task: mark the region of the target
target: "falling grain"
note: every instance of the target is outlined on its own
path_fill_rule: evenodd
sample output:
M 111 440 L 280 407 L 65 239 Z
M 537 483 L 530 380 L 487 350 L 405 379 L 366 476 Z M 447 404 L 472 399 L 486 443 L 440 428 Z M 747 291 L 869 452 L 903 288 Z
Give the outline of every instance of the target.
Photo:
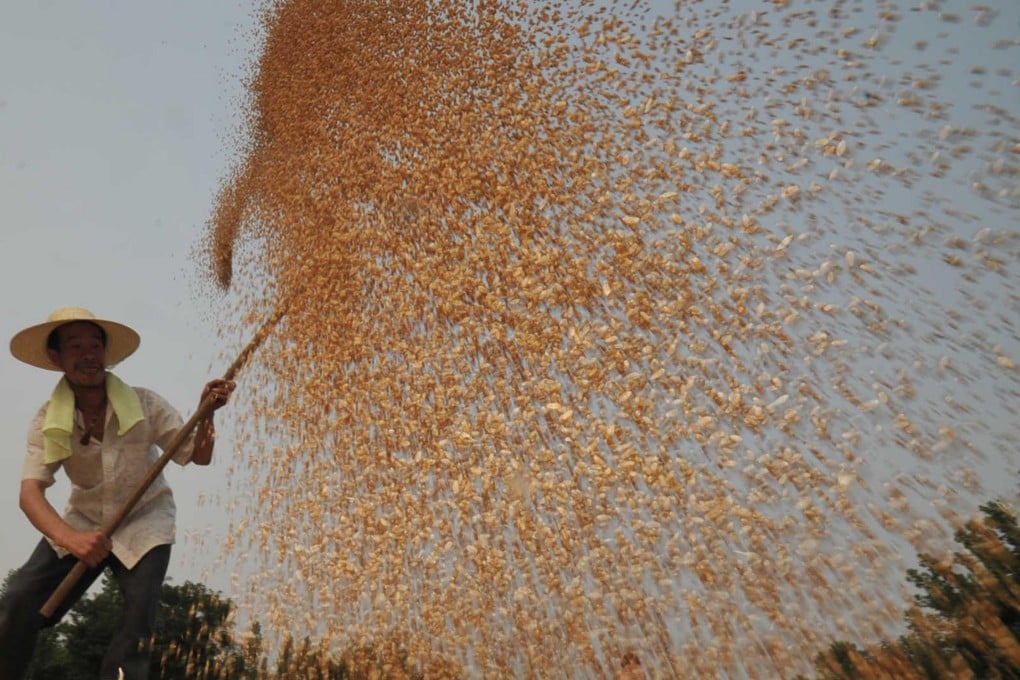
M 780 677 L 802 672 L 811 646 L 880 629 L 902 610 L 894 587 L 908 550 L 941 537 L 919 508 L 941 494 L 881 482 L 922 469 L 965 430 L 978 433 L 990 451 L 1016 434 L 1014 426 L 975 406 L 986 389 L 1016 398 L 1017 289 L 1017 233 L 979 221 L 993 213 L 1016 225 L 1015 121 L 991 103 L 967 113 L 997 125 L 955 119 L 939 80 L 920 76 L 943 42 L 907 52 L 890 37 L 897 22 L 929 20 L 922 12 L 888 13 L 872 2 L 850 26 L 842 3 L 735 8 L 715 3 L 561 3 L 290 0 L 269 5 L 252 96 L 250 145 L 217 204 L 209 246 L 218 284 L 234 289 L 242 325 L 285 301 L 289 310 L 242 414 L 239 452 L 253 499 L 235 548 L 258 555 L 258 605 L 279 630 L 307 629 L 336 647 L 397 636 L 418 665 L 452 662 L 473 677 L 604 677 L 632 652 L 652 675 Z M 953 169 L 976 155 L 990 163 L 967 215 L 950 199 L 979 171 Z M 1003 316 L 974 308 L 956 321 L 946 311 L 966 297 L 998 297 Z M 951 293 L 931 291 L 942 276 L 958 283 Z M 945 30 L 957 37 L 959 17 L 941 14 Z M 878 120 L 909 120 L 893 135 Z M 984 11 L 972 31 L 992 31 Z

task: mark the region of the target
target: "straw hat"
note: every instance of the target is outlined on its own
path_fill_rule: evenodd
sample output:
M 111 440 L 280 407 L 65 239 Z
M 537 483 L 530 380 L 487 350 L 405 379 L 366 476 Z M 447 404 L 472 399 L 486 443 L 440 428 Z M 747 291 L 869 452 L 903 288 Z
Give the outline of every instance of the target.
M 65 307 L 52 312 L 46 322 L 22 330 L 11 339 L 10 350 L 14 357 L 28 364 L 48 370 L 61 371 L 60 367 L 53 363 L 47 353 L 47 338 L 53 330 L 61 325 L 77 321 L 85 321 L 93 323 L 102 328 L 106 334 L 106 364 L 113 365 L 128 357 L 137 350 L 141 340 L 138 333 L 129 327 L 112 321 L 97 318 L 93 313 L 83 308 Z

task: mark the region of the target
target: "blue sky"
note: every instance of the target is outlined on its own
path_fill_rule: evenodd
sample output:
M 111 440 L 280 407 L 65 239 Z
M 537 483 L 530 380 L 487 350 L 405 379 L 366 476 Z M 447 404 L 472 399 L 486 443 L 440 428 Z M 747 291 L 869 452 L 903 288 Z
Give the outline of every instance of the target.
M 21 328 L 43 321 L 55 307 L 74 305 L 133 326 L 142 334 L 142 348 L 116 370 L 127 382 L 157 389 L 187 416 L 194 410 L 203 382 L 224 370 L 243 341 L 221 340 L 211 316 L 218 298 L 202 291 L 204 266 L 193 257 L 214 204 L 217 187 L 230 168 L 233 136 L 242 119 L 240 101 L 257 25 L 251 2 L 68 1 L 0 4 L 0 205 L 4 206 L 0 235 L 0 287 L 5 290 L 0 334 L 6 341 Z M 39 536 L 16 506 L 27 425 L 58 377 L 19 363 L 5 350 L 0 358 L 0 450 L 0 575 L 17 566 L 27 557 Z M 205 580 L 207 548 L 189 536 L 214 525 L 222 509 L 215 499 L 199 507 L 200 499 L 214 495 L 224 482 L 231 442 L 220 444 L 220 461 L 211 468 L 167 468 L 178 502 L 178 546 L 170 573 L 175 580 Z M 59 483 L 49 494 L 56 508 L 62 508 L 67 488 Z M 231 413 L 218 416 L 222 430 L 229 430 Z

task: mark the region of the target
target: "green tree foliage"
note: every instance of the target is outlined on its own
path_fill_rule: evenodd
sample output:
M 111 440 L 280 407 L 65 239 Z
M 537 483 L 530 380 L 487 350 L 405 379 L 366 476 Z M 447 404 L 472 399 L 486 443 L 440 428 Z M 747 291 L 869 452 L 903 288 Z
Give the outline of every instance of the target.
M 233 603 L 200 584 L 186 582 L 182 585 L 164 584 L 154 632 L 151 678 L 187 678 L 197 680 L 255 680 L 266 676 L 258 671 L 265 668 L 261 647 L 261 635 L 257 624 L 243 646 L 234 639 L 230 619 Z M 107 647 L 120 623 L 123 599 L 115 580 L 107 574 L 102 578 L 100 591 L 79 600 L 60 623 L 39 635 L 33 660 L 26 675 L 27 680 L 95 680 Z M 10 572 L 0 586 L 0 596 L 5 591 L 14 572 Z
M 98 676 L 103 656 L 110 641 L 119 627 L 123 599 L 114 580 L 106 576 L 102 582 L 100 592 L 91 597 L 82 598 L 54 629 L 56 640 L 66 651 L 66 668 L 64 677 L 68 680 L 92 680 Z M 37 651 L 36 660 L 40 660 L 41 656 Z
M 284 640 L 276 665 L 275 675 L 260 675 L 259 680 L 289 680 L 293 679 L 308 680 L 361 680 L 371 678 L 385 678 L 395 680 L 420 680 L 426 676 L 442 679 L 452 679 L 458 677 L 441 663 L 426 674 L 415 668 L 403 648 L 397 641 L 371 646 L 355 647 L 338 656 L 323 647 L 314 645 L 307 637 L 297 644 L 289 635 Z
M 264 655 L 263 646 L 263 639 L 260 622 L 253 622 L 241 649 L 242 657 L 242 664 L 241 671 L 237 677 L 247 680 L 257 680 L 268 677 L 267 670 L 268 663 Z
M 158 661 L 160 674 L 153 677 L 217 678 L 225 668 L 229 677 L 236 677 L 234 670 L 243 670 L 244 662 L 243 650 L 234 640 L 229 618 L 233 608 L 232 602 L 200 584 L 186 582 L 181 586 L 164 586 L 156 627 L 153 654 L 154 666 Z
M 1015 509 L 1000 500 L 980 506 L 981 517 L 969 522 L 955 533 L 954 539 L 964 548 L 942 559 L 925 553 L 919 556 L 920 567 L 907 571 L 907 579 L 919 590 L 915 597 L 916 606 L 905 612 L 908 632 L 893 642 L 884 641 L 873 648 L 861 649 L 847 642 L 835 642 L 815 660 L 816 671 L 825 679 L 840 680 L 854 678 L 917 678 L 927 680 L 962 677 L 989 679 L 1020 678 L 1020 530 Z
M 338 655 L 306 638 L 298 643 L 288 636 L 271 663 L 266 651 L 260 624 L 256 620 L 245 635 L 235 636 L 231 617 L 234 607 L 232 601 L 200 584 L 186 582 L 182 585 L 164 584 L 155 628 L 150 678 L 202 680 L 357 680 L 382 677 L 412 680 L 425 676 L 411 664 L 401 645 L 396 640 L 379 646 L 357 647 Z M 27 680 L 94 680 L 109 642 L 120 623 L 122 597 L 115 580 L 106 574 L 101 582 L 99 591 L 78 601 L 59 624 L 42 632 L 38 639 L 35 656 L 26 676 Z M 457 677 L 441 663 L 428 673 L 428 677 L 443 678 Z M 0 596 L 6 589 L 12 571 L 0 586 Z
M 34 657 L 29 667 L 27 677 L 36 680 L 65 680 L 69 677 L 67 672 L 71 659 L 66 649 L 62 644 L 56 632 L 51 629 L 47 629 L 40 634 L 36 644 Z
M 38 637 L 36 644 L 34 658 L 28 669 L 28 677 L 35 680 L 65 680 L 67 676 L 65 671 L 68 663 L 68 654 L 55 631 L 51 629 L 45 629 Z M 5 594 L 15 571 L 11 569 L 0 584 L 0 599 Z

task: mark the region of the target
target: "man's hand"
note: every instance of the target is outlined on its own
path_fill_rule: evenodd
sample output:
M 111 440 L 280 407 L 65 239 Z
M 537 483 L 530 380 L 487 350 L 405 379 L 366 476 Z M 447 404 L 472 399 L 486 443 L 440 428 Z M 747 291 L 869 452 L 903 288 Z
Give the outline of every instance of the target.
M 63 536 L 58 544 L 91 568 L 98 566 L 109 554 L 112 549 L 112 542 L 106 535 L 99 531 L 82 531 L 70 530 Z
M 215 410 L 223 406 L 229 401 L 230 397 L 236 386 L 236 382 L 220 379 L 213 379 L 204 386 L 199 403 L 204 403 L 210 397 L 212 397 L 213 409 Z
M 58 546 L 63 548 L 90 567 L 98 566 L 109 554 L 112 548 L 112 544 L 109 538 L 99 531 L 79 531 L 67 524 L 45 498 L 46 485 L 42 480 L 26 479 L 21 482 L 20 506 L 33 525 Z
M 236 386 L 235 382 L 222 379 L 215 379 L 208 382 L 203 389 L 200 401 L 200 406 L 207 403 L 211 403 L 211 409 L 204 418 L 200 419 L 196 425 L 195 443 L 191 462 L 202 466 L 207 465 L 211 462 L 215 436 L 215 429 L 213 413 L 227 403 Z

